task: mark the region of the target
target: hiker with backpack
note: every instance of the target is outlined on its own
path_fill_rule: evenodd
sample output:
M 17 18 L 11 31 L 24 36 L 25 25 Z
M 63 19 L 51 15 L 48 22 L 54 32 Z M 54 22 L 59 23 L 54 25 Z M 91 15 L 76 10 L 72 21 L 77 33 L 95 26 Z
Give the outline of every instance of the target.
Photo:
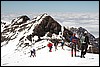
M 75 58 L 76 56 L 76 47 L 78 38 L 75 36 L 77 34 L 75 33 L 74 32 L 70 39 L 71 43 L 71 55 L 73 58 L 73 51 L 74 49 Z
M 89 38 L 87 35 L 87 31 L 85 31 L 83 35 L 80 39 L 81 43 L 81 58 L 85 58 L 84 54 L 85 55 L 86 54 L 88 46 L 89 43 L 90 45 Z

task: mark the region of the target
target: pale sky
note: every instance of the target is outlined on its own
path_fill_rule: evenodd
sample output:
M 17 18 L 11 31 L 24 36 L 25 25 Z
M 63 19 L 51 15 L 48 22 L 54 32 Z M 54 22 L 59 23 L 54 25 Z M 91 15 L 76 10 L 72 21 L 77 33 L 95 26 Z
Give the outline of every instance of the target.
M 1 1 L 1 13 L 8 13 L 23 12 L 98 12 L 99 14 L 99 1 Z

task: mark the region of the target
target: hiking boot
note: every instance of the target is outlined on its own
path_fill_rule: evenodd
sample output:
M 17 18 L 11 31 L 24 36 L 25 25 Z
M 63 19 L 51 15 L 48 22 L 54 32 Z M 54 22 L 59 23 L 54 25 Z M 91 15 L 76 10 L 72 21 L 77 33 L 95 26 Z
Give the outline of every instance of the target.
M 85 58 L 84 54 L 83 57 L 84 58 Z
M 61 48 L 64 50 L 66 49 Z
M 82 58 L 83 56 L 84 55 L 79 56 Z
M 82 58 L 85 58 L 85 56 L 83 55 L 79 56 Z
M 71 54 L 71 57 L 73 57 L 73 54 Z
M 52 52 L 51 49 L 50 52 Z
M 82 58 L 82 56 L 79 57 Z

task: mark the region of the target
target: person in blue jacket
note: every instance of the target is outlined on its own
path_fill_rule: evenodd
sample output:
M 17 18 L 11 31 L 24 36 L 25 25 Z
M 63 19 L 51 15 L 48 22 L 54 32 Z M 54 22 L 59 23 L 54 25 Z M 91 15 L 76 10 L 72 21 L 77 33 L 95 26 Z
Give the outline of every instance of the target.
M 74 49 L 74 53 L 76 57 L 76 47 L 78 40 L 78 39 L 75 35 L 77 34 L 75 33 L 74 32 L 70 39 L 71 43 L 71 55 L 73 58 L 73 51 Z

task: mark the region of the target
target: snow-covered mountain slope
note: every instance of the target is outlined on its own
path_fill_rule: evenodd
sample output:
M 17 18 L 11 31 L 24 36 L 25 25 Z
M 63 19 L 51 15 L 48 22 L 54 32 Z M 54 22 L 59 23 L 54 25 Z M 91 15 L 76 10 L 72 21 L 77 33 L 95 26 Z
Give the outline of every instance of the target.
M 11 24 L 5 25 L 3 26 L 3 29 L 1 33 L 1 61 L 2 63 L 1 63 L 2 65 L 17 65 L 18 64 L 18 65 L 22 65 L 29 62 L 25 60 L 29 60 L 30 59 L 30 61 L 34 62 L 35 64 L 32 64 L 30 63 L 28 65 L 35 65 L 35 64 L 39 63 L 40 65 L 42 65 L 42 63 L 41 62 L 43 62 L 43 64 L 48 65 L 48 63 L 46 63 L 43 61 L 44 57 L 46 58 L 47 57 L 47 58 L 49 58 L 49 56 L 48 57 L 46 56 L 46 57 L 44 56 L 44 54 L 46 55 L 49 55 L 48 53 L 48 47 L 46 47 L 48 42 L 47 40 L 51 40 L 52 38 L 57 38 L 57 39 L 60 39 L 60 36 L 62 36 L 63 35 L 65 40 L 66 40 L 66 43 L 68 39 L 72 34 L 74 32 L 74 30 L 70 30 L 66 28 L 61 23 L 55 20 L 49 15 L 46 14 L 46 13 L 42 14 L 32 19 L 29 18 L 28 16 L 25 15 L 18 17 L 12 20 L 11 22 Z M 31 54 L 29 53 L 32 48 L 34 47 L 37 50 L 37 56 L 39 59 L 36 60 L 37 62 L 35 63 L 35 61 L 32 60 L 31 59 L 34 59 L 32 58 L 30 59 L 29 55 Z M 65 49 L 66 49 L 66 52 L 69 52 L 70 48 L 67 48 L 67 45 Z M 50 55 L 51 56 L 56 54 L 56 52 L 54 52 L 54 47 L 53 47 L 53 52 L 52 52 L 53 54 Z M 92 40 L 95 40 L 96 42 L 95 37 L 93 37 L 93 36 L 91 37 Z M 48 59 L 47 61 L 50 61 L 49 63 L 51 62 L 51 59 Z M 98 61 L 96 61 L 96 64 L 98 65 Z M 61 33 L 63 29 L 63 32 L 62 35 L 61 35 Z M 65 59 L 67 56 L 65 57 L 66 54 L 64 56 L 65 58 L 62 58 Z M 41 61 L 39 61 L 40 58 L 42 58 Z M 80 30 L 78 30 L 79 31 L 79 33 L 82 33 L 82 32 L 80 32 Z M 96 52 L 97 50 L 94 51 L 92 52 Z M 58 51 L 59 53 L 58 54 L 62 52 Z M 96 44 L 91 42 L 92 44 Z M 59 65 L 60 61 L 58 62 Z M 84 29 L 81 27 L 81 29 Z M 82 31 L 85 31 L 85 30 L 82 30 Z M 92 35 L 89 33 L 89 35 Z M 53 34 L 54 34 L 54 37 L 53 37 Z M 59 49 L 62 47 L 59 47 Z M 68 37 L 67 39 L 66 37 Z M 99 42 L 97 42 L 98 44 Z M 68 56 L 70 56 L 70 54 Z M 93 58 L 95 58 L 95 56 Z M 94 59 L 93 61 L 95 61 Z M 97 46 L 98 47 L 99 45 Z M 95 54 L 92 54 L 95 55 Z M 43 57 L 40 56 L 43 56 Z M 75 64 L 76 65 L 77 63 Z M 66 64 L 63 64 L 66 65 Z M 66 34 L 66 33 L 68 33 Z M 97 53 L 99 53 L 97 52 Z M 60 56 L 61 57 L 61 55 Z M 58 57 L 58 58 L 60 58 Z M 78 58 L 76 57 L 76 58 Z M 57 60 L 55 59 L 55 60 Z M 25 63 L 24 62 L 25 61 Z M 64 62 L 62 61 L 62 62 Z M 71 62 L 73 62 L 71 61 Z M 63 26 L 63 27 L 62 26 Z M 76 29 L 76 28 L 75 28 Z M 69 35 L 69 36 L 68 36 Z M 92 37 L 93 37 L 93 38 Z M 94 42 L 94 41 L 93 41 Z M 42 49 L 43 48 L 43 49 Z M 90 52 L 91 52 L 91 51 Z M 44 53 L 43 52 L 44 52 Z M 54 54 L 55 53 L 55 54 Z M 90 54 L 89 54 L 90 55 Z M 97 54 L 98 55 L 98 54 Z M 58 56 L 58 55 L 57 55 Z M 70 57 L 71 58 L 71 57 Z M 98 58 L 98 57 L 97 57 Z M 15 59 L 14 59 L 15 58 Z M 74 59 L 75 60 L 75 59 Z M 70 63 L 69 63 L 70 64 Z M 61 64 L 62 65 L 62 64 Z M 94 65 L 95 65 L 95 64 Z M 69 66 L 69 65 L 68 66 Z
M 10 53 L 11 51 L 17 49 L 15 50 L 20 50 L 26 47 L 27 49 L 27 47 L 31 47 L 33 42 L 37 39 L 38 40 L 38 36 L 41 36 L 42 33 L 42 35 L 42 36 L 45 35 L 46 32 L 50 31 L 50 30 L 53 31 L 53 30 L 49 29 L 49 27 L 51 27 L 51 29 L 53 25 L 51 26 L 49 25 L 53 23 L 54 24 L 57 24 L 57 22 L 51 17 L 46 14 L 41 14 L 43 15 L 40 15 L 35 18 L 31 20 L 26 15 L 18 17 L 15 19 L 13 19 L 10 25 L 4 26 L 4 29 L 1 33 L 1 44 L 2 50 L 1 52 L 3 53 L 2 56 L 7 54 L 4 52 L 9 50 Z M 45 32 L 44 30 L 44 35 L 42 32 L 43 32 L 43 30 L 46 26 L 47 27 L 46 29 L 48 30 L 46 31 Z M 54 32 L 58 30 L 56 29 L 54 29 L 54 28 L 57 28 L 57 26 L 55 27 L 54 26 L 53 29 L 55 30 Z M 41 28 L 38 27 L 41 27 L 41 24 L 43 28 L 44 27 L 41 31 Z M 14 46 L 12 49 L 11 46 Z M 46 23 L 45 24 L 45 25 L 42 24 Z M 3 49 L 6 48 L 8 49 Z M 45 21 L 44 19 L 45 17 Z M 35 37 L 37 36 L 37 38 Z
M 71 33 L 75 31 L 74 30 L 70 30 L 65 28 L 60 22 L 54 20 L 51 16 L 46 14 L 45 12 L 44 14 L 42 14 L 32 19 L 31 19 L 25 15 L 21 16 L 20 16 L 16 18 L 11 21 L 11 24 L 3 26 L 3 29 L 1 33 L 1 46 L 3 46 L 9 44 L 13 44 L 10 42 L 17 40 L 16 44 L 14 45 L 17 46 L 17 49 L 21 47 L 22 48 L 29 46 L 28 47 L 32 46 L 32 43 L 36 42 L 35 41 L 34 35 L 35 37 L 36 35 L 38 39 L 36 40 L 40 40 L 42 36 L 43 37 L 48 38 L 48 36 L 51 37 L 52 37 L 53 32 L 54 33 L 57 34 L 58 37 L 59 33 L 64 32 L 61 34 L 59 34 L 64 36 L 66 40 L 70 40 L 68 38 L 73 34 Z M 97 47 L 99 46 L 98 41 L 97 44 L 94 36 L 89 33 L 89 36 L 91 40 L 90 43 L 91 41 L 92 45 L 95 45 L 96 44 L 96 48 L 97 50 L 95 51 L 98 51 Z M 81 27 L 77 30 L 77 34 L 80 35 L 79 33 L 83 33 L 85 30 Z M 46 34 L 47 36 L 45 36 Z
M 10 22 L 2 20 L 1 21 L 1 32 L 3 32 L 5 26 L 9 25 L 10 23 Z
M 30 19 L 27 16 L 21 16 L 21 17 L 16 18 L 16 19 L 12 20 L 12 23 L 9 25 L 8 26 L 4 26 L 4 30 L 1 33 L 2 34 L 2 37 L 7 38 L 7 40 L 10 39 L 11 40 L 12 39 L 13 40 L 14 38 L 17 38 L 17 35 L 20 35 L 23 34 L 24 36 L 26 36 L 32 33 L 32 31 L 34 29 L 35 26 L 40 23 L 38 22 L 33 25 L 34 22 L 40 18 L 38 18 L 39 16 L 36 19 L 33 19 L 33 20 L 29 21 Z M 6 39 L 5 40 L 3 39 L 3 41 L 6 41 Z M 2 38 L 1 41 L 2 41 Z M 34 28 L 32 29 L 32 28 Z M 16 36 L 16 37 L 15 36 Z M 8 42 L 8 41 L 7 41 Z
M 3 46 L 9 44 L 9 42 L 15 40 L 16 38 L 19 42 L 16 43 L 17 46 L 22 46 L 20 45 L 25 44 L 25 42 L 28 43 L 28 47 L 29 46 L 30 46 L 33 40 L 31 39 L 35 37 L 33 36 L 38 36 L 39 38 L 45 36 L 45 35 L 47 32 L 59 34 L 60 30 L 61 32 L 61 27 L 59 23 L 56 22 L 58 21 L 56 21 L 50 16 L 44 13 L 45 14 L 40 15 L 35 18 L 34 17 L 31 21 L 26 15 L 18 17 L 17 18 L 12 20 L 11 24 L 7 26 L 4 26 L 3 31 L 1 33 L 1 43 L 2 41 L 1 46 Z M 26 47 L 27 44 L 25 45 Z
M 85 58 L 80 58 L 79 55 L 80 57 L 80 52 L 78 52 L 76 53 L 77 57 L 71 57 L 71 48 L 70 48 L 66 46 L 64 46 L 65 51 L 64 49 L 63 51 L 60 45 L 61 45 L 59 42 L 58 49 L 59 50 L 55 51 L 55 47 L 53 45 L 52 52 L 49 52 L 49 48 L 45 45 L 47 45 L 48 41 L 44 40 L 39 42 L 36 44 L 40 45 L 44 45 L 47 47 L 45 47 L 41 49 L 36 51 L 36 57 L 32 58 L 34 57 L 29 57 L 30 55 L 30 53 L 25 53 L 18 51 L 20 52 L 14 51 L 13 51 L 10 53 L 7 52 L 7 54 L 5 56 L 1 57 L 1 66 L 99 66 L 99 55 L 97 54 L 87 53 L 85 56 Z M 39 46 L 34 46 L 37 47 Z M 28 48 L 27 50 L 29 50 Z

